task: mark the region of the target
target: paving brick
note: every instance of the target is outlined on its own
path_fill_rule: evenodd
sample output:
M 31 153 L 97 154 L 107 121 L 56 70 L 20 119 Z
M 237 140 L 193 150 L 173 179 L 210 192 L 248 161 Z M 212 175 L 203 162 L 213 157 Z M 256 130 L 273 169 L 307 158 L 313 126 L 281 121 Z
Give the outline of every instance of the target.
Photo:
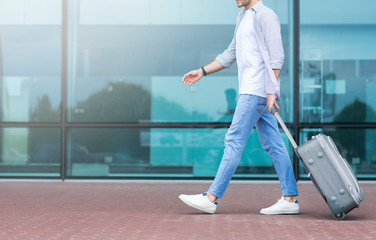
M 202 213 L 183 204 L 177 197 L 182 193 L 193 194 L 204 192 L 210 183 L 195 183 L 107 182 L 9 182 L 0 182 L 0 239 L 57 239 L 69 239 L 73 240 L 90 239 L 126 239 L 133 240 L 146 239 L 150 240 L 171 239 L 301 239 L 376 239 L 376 210 L 374 206 L 376 199 L 376 184 L 361 184 L 365 194 L 365 200 L 360 207 L 349 213 L 343 221 L 337 221 L 333 219 L 327 206 L 312 184 L 298 183 L 300 195 L 298 199 L 301 207 L 301 215 L 271 216 L 260 215 L 258 210 L 275 203 L 280 196 L 279 183 L 240 183 L 232 182 L 223 198 L 219 202 L 217 211 L 215 215 Z

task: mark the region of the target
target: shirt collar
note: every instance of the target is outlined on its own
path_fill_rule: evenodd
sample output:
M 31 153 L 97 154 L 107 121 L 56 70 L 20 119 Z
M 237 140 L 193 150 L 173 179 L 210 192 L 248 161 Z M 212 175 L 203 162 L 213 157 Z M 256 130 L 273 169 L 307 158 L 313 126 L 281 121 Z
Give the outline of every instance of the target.
M 261 0 L 256 4 L 251 8 L 256 12 L 256 13 L 264 6 Z

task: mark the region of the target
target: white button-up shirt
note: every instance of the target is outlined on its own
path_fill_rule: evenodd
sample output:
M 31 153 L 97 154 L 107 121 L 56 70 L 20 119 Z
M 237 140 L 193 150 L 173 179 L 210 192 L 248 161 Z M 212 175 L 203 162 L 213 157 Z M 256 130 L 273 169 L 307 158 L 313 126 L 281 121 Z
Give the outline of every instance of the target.
M 262 97 L 267 97 L 265 87 L 265 64 L 259 48 L 256 34 L 256 30 L 253 23 L 255 16 L 255 12 L 251 9 L 246 10 L 243 18 L 238 28 L 235 36 L 236 40 L 236 59 L 238 67 L 239 90 L 239 94 L 250 94 Z
M 284 61 L 284 54 L 281 35 L 281 29 L 279 20 L 274 11 L 264 5 L 261 0 L 251 9 L 255 12 L 254 25 L 256 31 L 256 35 L 258 43 L 258 47 L 265 63 L 265 72 L 264 76 L 265 90 L 266 94 L 275 94 L 278 101 L 280 97 L 280 83 L 276 78 L 273 69 L 281 69 Z M 240 24 L 245 14 L 246 10 L 244 9 L 239 12 L 237 17 L 236 26 L 234 37 L 228 48 L 221 54 L 217 56 L 216 60 L 224 67 L 229 68 L 236 60 L 236 34 Z

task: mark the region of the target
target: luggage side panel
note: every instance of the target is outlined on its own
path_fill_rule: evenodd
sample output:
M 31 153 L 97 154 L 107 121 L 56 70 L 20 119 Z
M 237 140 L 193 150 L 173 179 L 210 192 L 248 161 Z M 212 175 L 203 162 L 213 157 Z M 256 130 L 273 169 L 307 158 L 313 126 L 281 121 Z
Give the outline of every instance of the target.
M 331 158 L 333 158 L 333 149 L 318 140 L 320 139 L 316 138 L 298 147 L 298 150 L 306 169 L 310 174 L 313 182 L 325 200 L 334 215 L 342 213 L 346 213 L 358 206 L 351 195 L 349 187 L 343 180 L 339 173 L 337 166 L 333 164 Z

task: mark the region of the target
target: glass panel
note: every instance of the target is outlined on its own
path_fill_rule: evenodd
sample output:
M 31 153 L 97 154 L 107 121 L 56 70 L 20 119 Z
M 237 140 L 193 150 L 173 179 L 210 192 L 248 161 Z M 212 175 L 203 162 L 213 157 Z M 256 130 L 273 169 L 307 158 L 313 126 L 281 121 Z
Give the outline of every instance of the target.
M 343 158 L 347 160 L 358 178 L 374 178 L 376 175 L 376 129 L 358 129 L 354 128 L 348 129 L 302 129 L 300 139 L 302 139 L 301 144 L 305 138 L 310 139 L 314 135 L 321 133 L 331 136 Z M 306 173 L 301 163 L 300 168 L 300 177 L 307 177 Z
M 317 1 L 300 1 L 301 11 L 300 40 L 301 60 L 300 91 L 300 122 L 335 122 L 339 123 L 348 122 L 376 122 L 376 108 L 373 104 L 376 100 L 376 70 L 375 66 L 376 62 L 376 19 L 373 11 L 369 6 L 374 6 L 374 1 L 367 0 L 355 6 L 351 0 L 342 1 L 338 0 L 328 1 L 321 0 Z
M 36 1 L 16 0 L 14 1 L 2 1 L 0 9 L 0 30 L 1 34 L 0 39 L 0 88 L 1 96 L 0 100 L 1 110 L 1 121 L 24 122 L 60 122 L 61 86 L 61 17 L 62 5 L 61 0 L 40 0 Z
M 182 177 L 214 177 L 222 157 L 224 148 L 224 139 L 227 129 L 171 129 L 107 128 L 74 128 L 69 130 L 67 150 L 67 176 L 97 176 L 116 177 L 137 176 Z M 275 170 L 268 155 L 261 147 L 256 131 L 253 131 L 249 139 L 235 175 L 237 177 L 276 178 Z M 283 134 L 284 142 L 290 146 L 287 137 Z M 291 156 L 292 150 L 288 147 Z
M 74 128 L 69 130 L 67 145 L 67 176 L 116 176 L 123 173 L 142 173 L 147 172 L 149 164 L 149 155 L 150 137 L 149 130 L 145 129 L 105 128 Z
M 152 77 L 151 121 L 161 122 L 166 121 L 179 122 L 231 122 L 233 114 L 235 110 L 237 99 L 237 81 L 236 77 L 213 76 L 209 76 L 203 81 L 189 87 L 181 84 L 181 77 L 177 76 L 173 77 L 166 76 L 164 77 Z M 215 91 L 212 90 L 215 85 Z
M 235 2 L 225 1 L 218 5 L 216 0 L 200 1 L 178 1 L 156 0 L 139 3 L 123 0 L 111 0 L 107 1 L 93 0 L 70 1 L 69 5 L 70 21 L 68 29 L 69 36 L 68 47 L 69 64 L 68 103 L 68 120 L 75 122 L 210 122 L 231 121 L 237 95 L 237 69 L 236 64 L 231 68 L 212 75 L 191 87 L 184 85 L 180 80 L 186 72 L 200 67 L 210 62 L 227 47 L 233 36 L 238 9 Z M 281 73 L 282 93 L 281 113 L 287 121 L 292 121 L 292 71 L 290 42 L 292 33 L 288 17 L 290 1 L 269 0 L 265 3 L 274 9 L 280 17 L 286 58 L 284 67 Z
M 51 176 L 56 177 L 60 176 L 61 146 L 60 140 L 61 136 L 61 131 L 57 128 L 0 128 L 1 149 L 0 176 Z

